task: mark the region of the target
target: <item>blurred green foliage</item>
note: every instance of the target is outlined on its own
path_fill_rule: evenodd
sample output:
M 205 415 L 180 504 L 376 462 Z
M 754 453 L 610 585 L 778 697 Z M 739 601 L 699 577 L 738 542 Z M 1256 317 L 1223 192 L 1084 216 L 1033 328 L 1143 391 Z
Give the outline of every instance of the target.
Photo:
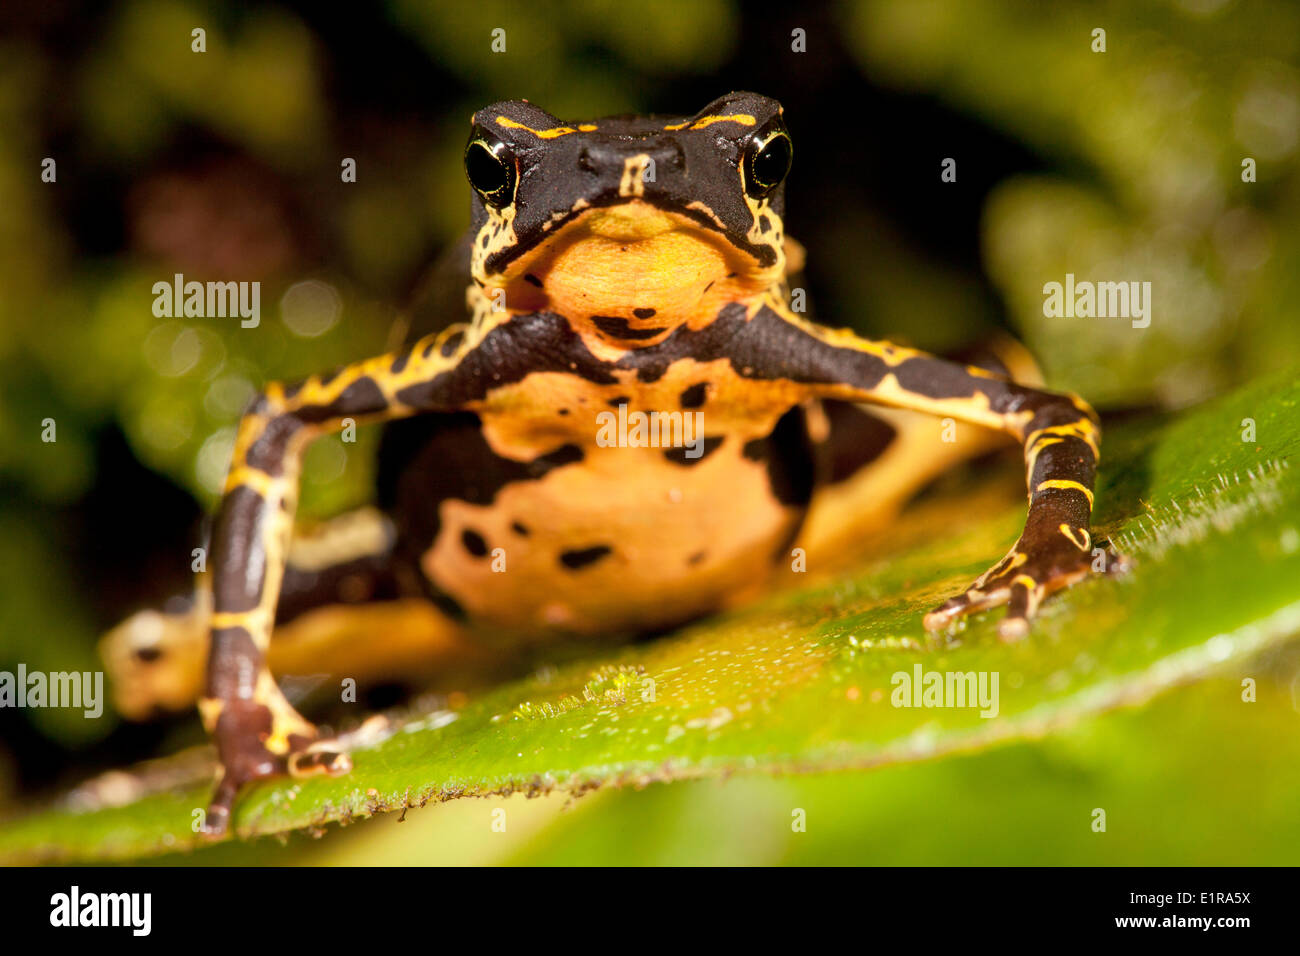
M 986 264 L 1015 325 L 1044 364 L 1051 383 L 1080 392 L 1101 405 L 1151 402 L 1179 405 L 1198 400 L 1262 370 L 1286 367 L 1300 352 L 1300 7 L 1286 0 L 1245 4 L 1215 0 L 1166 0 L 1160 3 L 1101 2 L 1044 4 L 1028 0 L 869 0 L 844 5 L 852 45 L 866 73 L 884 83 L 937 96 L 1029 145 L 1053 161 L 1052 172 L 1007 180 L 989 197 L 982 230 Z M 1079 279 L 1151 281 L 1154 305 L 1152 327 L 1135 331 L 1124 320 L 1044 318 L 1042 286 L 1071 272 Z M 1257 182 L 1242 182 L 1244 158 L 1255 159 Z M 1105 30 L 1105 52 L 1093 52 L 1095 29 Z

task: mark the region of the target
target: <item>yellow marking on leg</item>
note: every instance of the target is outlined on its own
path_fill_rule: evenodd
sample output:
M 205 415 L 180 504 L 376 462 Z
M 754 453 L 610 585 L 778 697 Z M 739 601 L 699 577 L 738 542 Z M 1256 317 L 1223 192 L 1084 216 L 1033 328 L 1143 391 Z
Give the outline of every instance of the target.
M 1063 535 L 1069 539 L 1079 550 L 1086 552 L 1089 550 L 1091 542 L 1090 532 L 1086 529 L 1077 529 L 1083 536 L 1082 542 L 1076 536 L 1075 530 L 1065 523 L 1059 524 L 1059 529 Z
M 269 501 L 279 480 L 272 477 L 262 470 L 246 465 L 240 465 L 231 469 L 228 475 L 223 489 L 223 493 L 228 493 L 240 487 L 248 487 L 259 493 L 263 498 Z
M 330 405 L 349 387 L 366 373 L 359 366 L 350 366 L 333 375 L 326 384 L 322 380 L 322 375 L 312 375 L 302 382 L 296 394 L 291 398 L 285 396 L 282 383 L 271 383 L 262 391 L 275 415 L 279 415 L 297 408 Z
M 909 359 L 916 357 L 928 357 L 925 353 L 912 349 L 886 342 L 880 342 L 862 338 L 851 329 L 827 329 L 800 323 L 804 331 L 811 331 L 825 343 L 834 347 L 854 350 L 867 353 L 879 358 L 891 367 L 899 365 Z
M 1035 415 L 1031 408 L 1011 413 L 993 411 L 988 394 L 975 389 L 970 396 L 933 398 L 907 389 L 900 385 L 896 375 L 890 372 L 866 391 L 849 383 L 824 386 L 818 390 L 822 397 L 838 398 L 847 401 L 880 403 L 942 417 L 951 416 L 967 423 L 1010 434 L 1023 442 L 1025 428 Z M 784 320 L 809 335 L 832 347 L 864 352 L 880 359 L 891 368 L 914 358 L 937 361 L 933 356 L 917 350 L 860 338 L 850 329 L 831 330 L 802 320 L 783 304 L 764 301 Z M 1052 430 L 1044 429 L 1034 435 Z
M 454 360 L 464 348 L 469 329 L 467 323 L 456 323 L 435 334 L 431 355 L 435 353 L 441 356 L 444 344 L 453 336 L 458 334 L 462 337 L 460 345 L 450 358 Z M 472 286 L 467 289 L 467 293 L 479 292 L 478 286 Z M 423 357 L 423 350 L 419 353 Z
M 1084 418 L 1077 421 L 1060 425 L 1046 427 L 1035 431 L 1029 435 L 1026 441 L 1026 446 L 1031 446 L 1042 436 L 1055 435 L 1077 438 L 1084 441 L 1090 446 L 1095 458 L 1099 458 L 1098 430 L 1091 420 Z
M 254 638 L 258 636 L 254 629 L 265 625 L 268 621 L 268 614 L 261 606 L 248 611 L 236 612 L 219 612 L 212 615 L 210 626 L 213 629 L 219 629 L 241 627 L 249 631 Z
M 266 657 L 291 536 L 302 450 L 309 441 L 354 417 L 359 423 L 404 417 L 416 410 L 392 398 L 403 386 L 427 381 L 458 363 L 456 359 L 420 350 L 437 340 L 431 336 L 407 351 L 390 353 L 353 364 L 328 377 L 313 376 L 291 391 L 276 382 L 265 389 L 263 401 L 240 421 L 223 507 L 232 507 L 231 494 L 246 486 L 260 494 L 255 507 L 258 552 L 249 552 L 222 571 L 244 575 L 244 590 L 260 582 L 261 597 L 257 607 L 235 611 L 220 608 L 209 621 L 213 632 L 242 627 L 248 635 L 255 651 L 249 653 L 247 647 L 227 646 L 233 673 L 221 673 L 220 687 L 227 696 L 268 709 L 272 727 L 256 745 L 283 756 L 316 736 L 315 728 L 295 711 L 279 689 L 268 667 Z M 283 473 L 278 477 L 246 464 L 249 453 L 271 428 L 279 439 L 273 449 Z M 367 399 L 356 413 L 328 413 L 346 391 L 361 380 L 372 384 L 379 394 L 377 399 Z M 205 701 L 200 707 L 211 730 L 220 721 L 221 703 Z M 495 317 L 485 317 L 482 323 L 466 331 L 467 348 L 473 346 Z M 216 807 L 227 807 L 234 791 L 227 787 L 218 791 Z M 344 768 L 347 760 L 331 762 L 332 767 Z M 238 507 L 249 510 L 255 505 L 241 501 Z M 238 727 L 230 727 L 231 733 L 246 733 Z
M 1065 438 L 1047 436 L 1036 441 L 1026 449 L 1025 459 L 1026 465 L 1026 474 L 1032 475 L 1041 450 L 1051 445 L 1064 442 Z
M 1075 408 L 1084 413 L 1086 417 L 1092 418 L 1097 416 L 1094 408 L 1088 403 L 1077 395 L 1070 394 L 1069 397 Z
M 203 725 L 208 733 L 213 733 L 219 718 L 225 707 L 225 702 L 219 698 L 203 697 L 198 700 L 198 707 Z
M 1083 493 L 1089 502 L 1090 510 L 1094 501 L 1094 495 L 1086 486 L 1079 482 L 1068 479 L 1049 479 L 1040 483 L 1034 490 L 1035 494 L 1046 489 L 1053 489 L 1074 490 Z
M 268 669 L 264 667 L 259 674 L 254 694 L 254 700 L 268 708 L 272 715 L 272 731 L 264 742 L 265 749 L 280 756 L 290 751 L 290 736 L 315 737 L 316 733 L 314 726 L 299 715 L 286 700 Z
M 1024 612 L 1022 616 L 1007 616 L 998 625 L 999 636 L 1004 640 L 1016 640 L 1024 637 L 1028 631 L 1028 620 L 1036 616 L 1038 607 L 1044 594 L 1044 588 L 1030 576 L 1023 573 L 1012 580 L 1012 588 L 1019 585 L 1026 589 Z
M 981 588 L 990 578 L 1010 572 L 1023 565 L 1028 561 L 1028 554 L 1014 550 L 987 571 L 974 583 Z

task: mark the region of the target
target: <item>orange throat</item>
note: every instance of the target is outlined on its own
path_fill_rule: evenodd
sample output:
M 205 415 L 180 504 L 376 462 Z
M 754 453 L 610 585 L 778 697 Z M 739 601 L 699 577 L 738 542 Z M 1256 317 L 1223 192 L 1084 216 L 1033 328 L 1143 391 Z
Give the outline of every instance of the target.
M 725 238 L 682 216 L 664 212 L 638 200 L 620 206 L 593 210 L 560 232 L 527 261 L 512 267 L 505 298 L 513 311 L 558 311 L 583 331 L 607 340 L 624 339 L 610 330 L 617 326 L 627 330 L 629 344 L 655 344 L 682 323 L 696 329 L 709 323 L 725 303 L 750 300 L 763 292 L 781 273 L 759 267 L 751 257 L 729 245 Z

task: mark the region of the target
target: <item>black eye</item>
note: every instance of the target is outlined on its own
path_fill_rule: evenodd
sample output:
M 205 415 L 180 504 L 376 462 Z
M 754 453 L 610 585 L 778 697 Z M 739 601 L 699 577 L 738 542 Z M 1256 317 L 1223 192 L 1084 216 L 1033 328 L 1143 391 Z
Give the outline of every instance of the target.
M 465 167 L 469 182 L 483 197 L 486 202 L 499 208 L 508 204 L 514 196 L 514 164 L 502 146 L 495 150 L 481 139 L 474 139 L 468 144 L 465 154 Z
M 744 185 L 747 193 L 754 199 L 763 198 L 780 185 L 789 171 L 792 159 L 792 143 L 787 133 L 778 130 L 751 152 L 743 163 Z

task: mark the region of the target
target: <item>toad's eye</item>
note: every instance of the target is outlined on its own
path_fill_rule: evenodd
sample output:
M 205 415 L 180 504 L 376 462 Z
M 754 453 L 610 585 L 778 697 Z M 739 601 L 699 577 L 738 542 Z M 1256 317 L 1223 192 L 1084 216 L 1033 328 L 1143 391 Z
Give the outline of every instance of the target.
M 745 191 L 754 199 L 762 199 L 779 186 L 789 172 L 792 159 L 792 143 L 788 134 L 782 130 L 777 130 L 747 150 L 742 159 L 742 173 Z
M 465 153 L 465 167 L 469 182 L 487 203 L 497 208 L 504 207 L 512 201 L 515 187 L 515 162 L 503 145 L 491 146 L 481 138 L 470 140 Z

